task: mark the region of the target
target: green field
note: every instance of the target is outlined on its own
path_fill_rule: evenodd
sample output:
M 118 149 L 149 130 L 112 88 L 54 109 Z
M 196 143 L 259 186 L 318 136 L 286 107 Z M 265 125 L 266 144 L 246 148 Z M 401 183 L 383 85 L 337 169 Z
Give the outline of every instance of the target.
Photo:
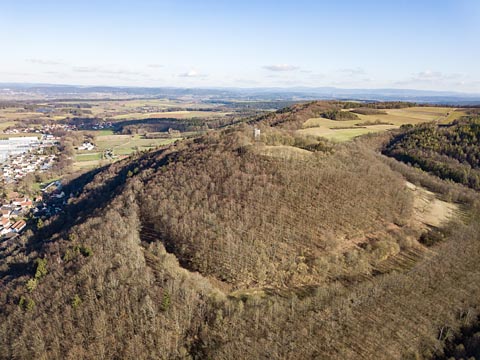
M 97 137 L 95 142 L 98 149 L 100 150 L 113 149 L 115 153 L 118 151 L 130 153 L 135 151 L 135 147 L 144 148 L 151 148 L 159 146 L 169 144 L 179 139 L 177 138 L 167 138 L 151 139 L 147 139 L 140 135 L 103 135 Z
M 333 141 L 341 142 L 350 140 L 358 136 L 374 132 L 381 132 L 397 128 L 405 124 L 416 124 L 426 122 L 436 121 L 442 123 L 448 123 L 464 115 L 463 111 L 454 108 L 440 107 L 413 107 L 401 109 L 390 109 L 384 110 L 386 114 L 365 115 L 357 114 L 359 120 L 338 121 L 321 118 L 312 118 L 308 120 L 303 124 L 302 129 L 297 131 L 299 134 L 325 137 Z
M 93 153 L 79 154 L 75 156 L 75 160 L 76 162 L 89 161 L 96 160 L 100 160 L 102 156 L 102 154 L 97 152 L 98 153 Z
M 103 154 L 106 149 L 113 150 L 113 154 L 119 158 L 126 156 L 138 151 L 143 151 L 172 143 L 181 138 L 146 139 L 139 135 L 103 135 L 97 136 L 95 142 L 96 148 L 91 152 L 87 152 L 83 151 L 78 153 L 75 157 L 74 168 L 78 169 L 83 168 L 92 168 L 111 161 L 103 159 Z
M 105 129 L 101 130 L 90 130 L 85 132 L 91 133 L 95 136 L 97 137 L 98 136 L 113 135 L 114 133 L 114 131 L 110 129 Z

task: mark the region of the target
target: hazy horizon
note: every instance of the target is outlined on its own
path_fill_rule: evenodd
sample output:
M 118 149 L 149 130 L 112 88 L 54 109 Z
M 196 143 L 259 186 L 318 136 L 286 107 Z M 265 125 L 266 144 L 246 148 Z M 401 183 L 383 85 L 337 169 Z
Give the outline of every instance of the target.
M 457 96 L 466 98 L 480 98 L 480 89 L 476 92 L 465 91 L 447 90 L 417 89 L 412 88 L 360 87 L 356 88 L 352 87 L 318 86 L 234 86 L 217 86 L 213 85 L 186 86 L 175 85 L 169 86 L 113 85 L 99 84 L 80 84 L 57 82 L 59 83 L 42 83 L 20 82 L 0 82 L 0 90 L 13 90 L 23 88 L 27 89 L 36 88 L 52 88 L 59 87 L 83 89 L 108 88 L 115 89 L 153 89 L 200 90 L 249 92 L 262 91 L 277 93 L 292 93 L 305 94 L 309 93 L 318 95 L 327 94 L 327 90 L 336 91 L 345 94 L 359 94 L 371 92 L 378 95 L 387 95 L 390 93 L 404 93 L 409 96 L 421 96 L 423 92 L 428 96 Z

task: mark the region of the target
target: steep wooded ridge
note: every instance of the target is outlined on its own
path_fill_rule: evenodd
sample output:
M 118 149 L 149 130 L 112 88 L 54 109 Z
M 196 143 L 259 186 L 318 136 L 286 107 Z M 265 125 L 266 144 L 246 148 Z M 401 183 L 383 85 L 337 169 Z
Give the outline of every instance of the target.
M 479 313 L 480 283 L 480 208 L 476 192 L 378 154 L 378 144 L 390 135 L 372 136 L 339 145 L 315 138 L 301 138 L 279 126 L 270 129 L 266 118 L 260 139 L 254 140 L 252 127 L 246 125 L 219 131 L 136 156 L 72 180 L 65 190 L 75 192 L 64 214 L 19 242 L 4 244 L 0 251 L 0 358 L 5 359 L 174 359 L 181 358 L 208 359 L 289 359 L 426 358 L 443 354 L 444 345 L 463 327 L 473 325 Z M 436 229 L 419 227 L 412 193 L 405 181 L 434 190 L 442 199 L 457 202 L 463 212 Z M 299 106 L 304 113 L 336 109 L 329 103 L 319 102 Z M 427 249 L 420 241 L 432 231 L 441 232 L 442 238 Z M 297 116 L 285 110 L 281 116 Z
M 480 116 L 469 116 L 447 125 L 439 126 L 433 122 L 409 128 L 391 140 L 385 148 L 384 153 L 399 160 L 419 166 L 423 169 L 443 178 L 453 180 L 480 191 Z

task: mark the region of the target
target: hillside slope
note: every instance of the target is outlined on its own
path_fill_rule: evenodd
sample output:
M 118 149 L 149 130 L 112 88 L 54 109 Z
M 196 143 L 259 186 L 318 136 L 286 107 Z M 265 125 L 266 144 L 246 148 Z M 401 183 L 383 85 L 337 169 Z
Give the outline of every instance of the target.
M 424 170 L 432 172 L 440 177 L 464 184 L 478 190 L 480 189 L 480 151 L 479 147 L 480 135 L 480 117 L 471 116 L 457 120 L 451 124 L 440 126 L 434 123 L 423 124 L 408 129 L 397 136 L 386 145 L 384 153 L 399 160 L 419 166 Z
M 474 193 L 378 155 L 366 140 L 334 145 L 315 139 L 298 139 L 283 130 L 265 130 L 261 141 L 254 141 L 250 126 L 211 133 L 121 161 L 72 181 L 65 190 L 75 193 L 64 214 L 16 243 L 2 244 L 0 274 L 0 358 L 103 359 L 194 358 L 198 359 L 325 358 L 332 359 L 426 357 L 442 352 L 443 345 L 461 326 L 473 323 L 479 312 L 480 274 L 477 266 L 480 255 L 479 207 Z M 428 249 L 418 241 L 425 230 L 417 225 L 412 191 L 407 188 L 405 179 L 418 184 L 435 184 L 445 198 L 454 193 L 465 209 L 465 220 L 454 219 L 441 225 L 444 239 Z M 274 139 L 281 144 L 278 149 L 264 139 Z M 298 155 L 288 156 L 289 146 Z
M 212 135 L 207 142 L 190 143 L 173 162 L 155 172 L 140 174 L 138 179 L 144 184 L 138 200 L 144 223 L 158 232 L 169 250 L 177 255 L 188 268 L 213 277 L 235 287 L 297 285 L 315 282 L 329 274 L 322 264 L 317 264 L 319 259 L 335 253 L 336 247 L 347 246 L 354 238 L 372 236 L 393 223 L 404 223 L 410 214 L 411 200 L 406 189 L 402 189 L 402 182 L 384 165 L 375 160 L 373 156 L 354 147 L 339 148 L 335 153 L 327 156 L 320 152 L 302 160 L 287 160 L 259 154 L 246 133 L 239 132 Z M 329 261 L 328 264 L 342 267 L 341 261 Z M 365 263 L 365 272 L 370 271 Z

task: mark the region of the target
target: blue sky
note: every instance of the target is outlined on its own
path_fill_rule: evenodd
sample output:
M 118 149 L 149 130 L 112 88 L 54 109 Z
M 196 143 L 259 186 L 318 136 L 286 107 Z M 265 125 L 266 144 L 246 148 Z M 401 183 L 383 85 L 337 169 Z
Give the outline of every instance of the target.
M 480 93 L 480 0 L 421 0 L 397 1 L 383 0 L 289 1 L 257 0 L 229 1 L 213 0 L 195 1 L 101 0 L 97 1 L 17 0 L 0 0 L 0 82 L 35 82 L 89 85 L 262 87 L 331 86 L 347 88 L 405 88 L 460 91 Z

